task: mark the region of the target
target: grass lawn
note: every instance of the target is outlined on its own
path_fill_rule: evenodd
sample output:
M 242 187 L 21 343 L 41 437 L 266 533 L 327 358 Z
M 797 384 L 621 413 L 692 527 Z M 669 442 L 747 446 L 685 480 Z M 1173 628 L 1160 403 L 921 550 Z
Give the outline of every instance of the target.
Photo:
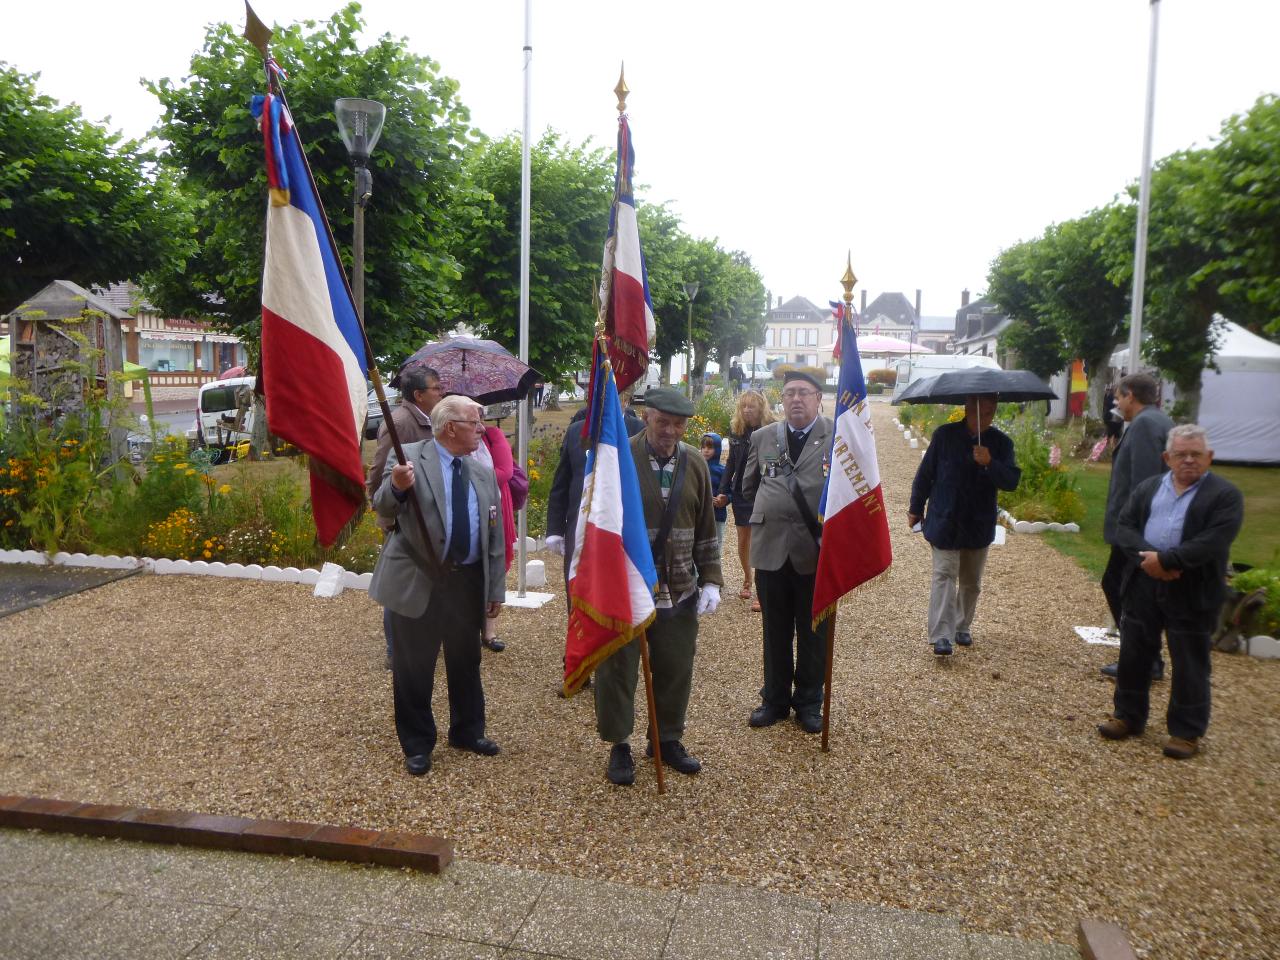
M 1226 466 L 1214 464 L 1212 470 L 1241 489 L 1245 498 L 1245 524 L 1235 542 L 1232 552 L 1233 562 L 1257 566 L 1280 566 L 1280 468 L 1259 466 Z M 1043 533 L 1046 541 L 1060 552 L 1073 558 L 1094 576 L 1100 578 L 1111 549 L 1102 541 L 1102 529 L 1110 472 L 1110 463 L 1100 464 L 1085 464 L 1075 468 L 1081 494 L 1086 504 L 1086 514 L 1079 534 Z

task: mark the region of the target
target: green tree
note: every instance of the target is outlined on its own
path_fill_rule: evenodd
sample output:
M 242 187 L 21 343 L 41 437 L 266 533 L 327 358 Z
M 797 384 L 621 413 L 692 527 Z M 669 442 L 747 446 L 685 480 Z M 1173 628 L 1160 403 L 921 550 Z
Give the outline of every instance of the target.
M 651 352 L 666 376 L 671 358 L 682 351 L 687 340 L 688 303 L 683 287 L 684 282 L 695 279 L 689 266 L 693 240 L 683 231 L 679 218 L 664 205 L 640 203 L 638 210 L 639 231 L 644 254 L 651 301 L 655 317 L 656 338 Z
M 529 360 L 550 381 L 559 382 L 570 372 L 588 367 L 596 315 L 593 292 L 598 285 L 613 188 L 614 162 L 604 150 L 564 142 L 558 134 L 549 130 L 530 150 L 530 229 Z M 459 232 L 456 254 L 463 266 L 461 288 L 467 314 L 485 333 L 513 350 L 518 346 L 521 161 L 521 139 L 515 134 L 482 143 L 467 160 L 466 170 L 480 195 L 467 226 Z
M 993 261 L 988 274 L 986 296 L 997 304 L 1013 321 L 1002 339 L 1003 346 L 1017 353 L 1019 365 L 1043 378 L 1051 377 L 1065 367 L 1069 358 L 1063 337 L 1042 305 L 1044 299 L 1042 269 L 1046 248 L 1043 238 L 1020 242 L 1003 250 Z
M 375 191 L 366 213 L 365 309 L 367 329 L 376 356 L 401 357 L 459 318 L 455 286 L 462 272 L 454 256 L 454 221 L 469 199 L 463 176 L 463 155 L 472 137 L 468 113 L 457 97 L 457 82 L 439 75 L 436 62 L 406 50 L 405 41 L 385 35 L 363 50 L 355 42 L 362 25 L 358 4 L 350 3 L 323 24 L 310 21 L 277 29 L 270 50 L 289 75 L 285 93 L 339 247 L 349 267 L 353 171 L 335 124 L 333 102 L 339 97 L 369 97 L 387 106 L 386 124 L 371 160 Z M 162 159 L 175 173 L 194 212 L 193 236 L 199 246 L 180 271 L 153 271 L 147 278 L 148 295 L 167 314 L 208 317 L 253 345 L 258 340 L 266 184 L 261 137 L 249 110 L 251 97 L 264 89 L 261 56 L 227 23 L 209 27 L 203 49 L 192 58 L 189 76 L 179 84 L 165 78 L 147 85 L 162 103 L 163 115 L 155 133 L 169 143 Z
M 155 174 L 151 156 L 135 141 L 122 141 L 120 135 L 83 119 L 77 105 L 62 106 L 36 90 L 37 75 L 25 75 L 0 62 L 0 312 L 7 312 L 56 278 L 87 286 L 140 277 L 147 267 L 166 266 L 181 255 L 182 217 L 170 183 Z

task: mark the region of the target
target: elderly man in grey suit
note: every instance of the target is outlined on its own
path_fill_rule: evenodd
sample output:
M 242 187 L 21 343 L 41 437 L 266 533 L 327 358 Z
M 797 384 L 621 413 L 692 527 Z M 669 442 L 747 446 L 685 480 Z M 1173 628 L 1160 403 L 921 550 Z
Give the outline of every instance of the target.
M 481 406 L 468 398 L 451 396 L 439 401 L 432 412 L 434 439 L 405 446 L 406 464 L 390 462 L 372 503 L 380 518 L 396 521 L 385 543 L 370 583 L 369 595 L 389 611 L 393 645 L 394 721 L 410 775 L 427 773 L 438 734 L 431 706 L 436 661 L 443 645 L 450 708 L 449 745 L 491 757 L 500 747 L 485 736 L 485 706 L 480 674 L 480 640 L 484 616 L 496 616 L 505 596 L 505 546 L 502 534 L 499 492 L 494 472 L 484 470 L 470 454 L 477 449 L 482 432 Z M 433 551 L 424 543 L 409 497 L 417 499 Z
M 1158 475 L 1167 469 L 1163 458 L 1167 436 L 1174 425 L 1171 419 L 1155 406 L 1159 385 L 1152 376 L 1138 373 L 1123 377 L 1116 388 L 1115 405 L 1127 426 L 1114 453 L 1104 520 L 1103 540 L 1111 546 L 1110 558 L 1101 580 L 1101 586 L 1114 624 L 1120 626 L 1122 610 L 1121 587 L 1133 559 L 1116 544 L 1120 515 L 1134 489 L 1148 478 Z M 1164 663 L 1158 652 L 1152 667 L 1152 679 L 1161 680 L 1164 673 Z M 1118 664 L 1110 664 L 1101 668 L 1103 675 L 1115 678 Z
M 753 432 L 742 484 L 744 497 L 755 502 L 751 518 L 751 564 L 754 568 L 763 619 L 763 682 L 761 705 L 751 713 L 750 726 L 767 727 L 787 717 L 794 707 L 797 723 L 808 733 L 820 733 L 824 675 L 825 643 L 811 625 L 811 610 L 818 554 L 818 504 L 825 481 L 832 428 L 831 420 L 821 415 L 821 386 L 815 377 L 800 371 L 786 372 L 782 396 L 786 420 Z

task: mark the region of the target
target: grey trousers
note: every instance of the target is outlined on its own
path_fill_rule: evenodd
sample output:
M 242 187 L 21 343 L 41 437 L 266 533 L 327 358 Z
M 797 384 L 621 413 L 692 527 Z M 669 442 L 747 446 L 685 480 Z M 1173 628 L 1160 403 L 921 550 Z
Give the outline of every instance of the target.
M 669 617 L 655 620 L 647 631 L 660 743 L 682 739 L 691 689 L 698 625 L 694 605 L 690 605 Z M 633 732 L 635 721 L 635 696 L 639 676 L 640 652 L 638 639 L 623 647 L 598 666 L 595 672 L 594 691 L 598 734 L 606 743 L 626 742 Z
M 947 550 L 932 547 L 932 577 L 928 618 L 929 641 L 933 643 L 940 639 L 954 640 L 958 633 L 970 631 L 981 589 L 981 580 L 989 548 Z

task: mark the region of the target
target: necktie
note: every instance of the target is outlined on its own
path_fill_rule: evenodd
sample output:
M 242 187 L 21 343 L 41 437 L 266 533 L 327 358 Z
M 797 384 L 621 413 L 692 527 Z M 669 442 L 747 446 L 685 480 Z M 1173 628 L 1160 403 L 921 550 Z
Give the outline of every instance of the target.
M 799 459 L 804 447 L 807 431 L 803 431 L 789 430 L 789 434 L 788 455 L 793 464 Z
M 461 458 L 455 457 L 452 463 L 453 472 L 451 494 L 451 505 L 452 527 L 449 551 L 449 558 L 458 563 L 464 562 L 470 551 L 470 538 L 468 500 L 468 484 L 463 472 Z

